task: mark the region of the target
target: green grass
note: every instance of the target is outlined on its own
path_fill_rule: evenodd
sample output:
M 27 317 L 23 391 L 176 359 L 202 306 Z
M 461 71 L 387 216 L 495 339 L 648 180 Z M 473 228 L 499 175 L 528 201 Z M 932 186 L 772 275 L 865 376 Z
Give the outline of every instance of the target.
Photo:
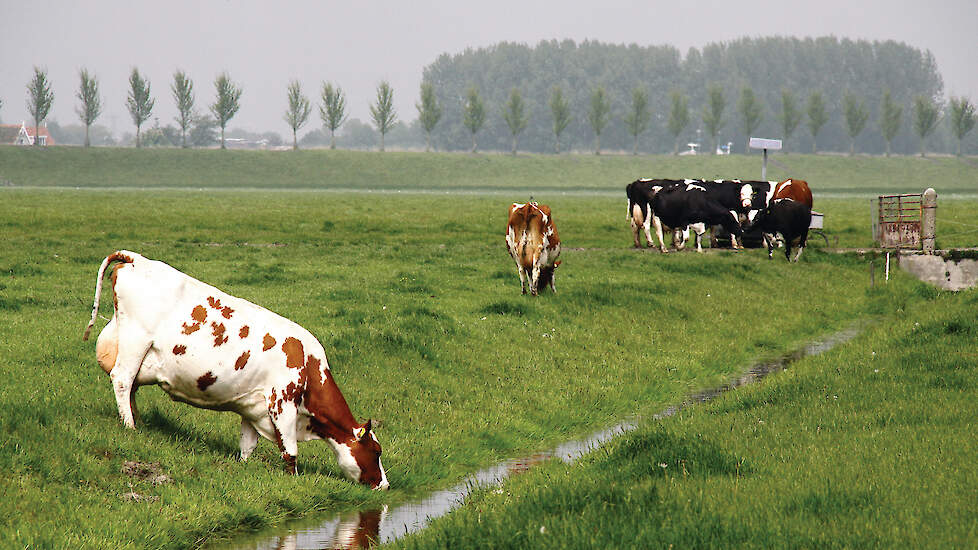
M 464 506 L 396 544 L 393 548 L 866 548 L 971 548 L 978 533 L 975 510 L 978 475 L 975 471 L 978 375 L 978 290 L 950 296 L 924 287 L 898 287 L 868 292 L 883 301 L 911 294 L 917 297 L 849 344 L 794 364 L 789 370 L 658 421 L 654 421 L 596 451 L 571 467 L 555 460 L 510 480 L 500 489 L 480 490 Z
M 158 149 L 52 147 L 48 148 L 0 147 L 0 185 L 43 187 L 141 188 L 324 189 L 381 189 L 523 193 L 555 191 L 623 193 L 624 186 L 638 177 L 742 178 L 759 179 L 761 159 L 758 155 L 676 157 L 672 156 L 518 155 L 438 153 L 425 154 L 413 153 L 310 150 L 282 152 Z M 978 164 L 972 160 L 943 157 L 884 157 L 788 154 L 774 156 L 768 168 L 769 179 L 803 178 L 809 181 L 816 196 L 837 193 L 873 196 L 882 193 L 919 192 L 933 186 L 941 195 L 978 193 Z
M 2 493 L 0 538 L 35 547 L 181 547 L 212 534 L 263 526 L 320 509 L 398 499 L 452 483 L 478 467 L 576 436 L 632 413 L 650 413 L 692 391 L 718 383 L 753 359 L 791 348 L 873 310 L 865 266 L 857 259 L 813 253 L 797 266 L 768 261 L 761 251 L 704 255 L 633 252 L 618 199 L 564 197 L 551 201 L 562 236 L 569 248 L 557 276 L 558 297 L 524 298 L 502 241 L 506 201 L 484 197 L 448 201 L 437 196 L 378 196 L 308 193 L 6 191 L 0 217 L 5 233 L 0 256 L 0 319 L 6 334 L 0 345 L 0 374 L 3 378 L 0 459 Z M 300 445 L 299 478 L 284 476 L 274 445 L 264 442 L 247 465 L 236 462 L 237 418 L 171 402 L 156 388 L 143 388 L 138 397 L 144 420 L 135 434 L 120 427 L 107 378 L 94 362 L 93 344 L 79 339 L 89 314 L 95 272 L 102 257 L 117 247 L 135 250 L 288 316 L 307 327 L 325 344 L 333 370 L 356 415 L 378 419 L 392 493 L 374 494 L 346 482 L 323 443 Z M 159 462 L 175 482 L 154 488 L 120 473 L 124 460 Z M 126 503 L 119 496 L 131 490 L 161 498 L 155 503 Z M 767 319 L 745 335 L 742 327 Z M 795 284 L 810 290 L 804 297 L 793 290 Z
M 773 356 L 862 318 L 897 312 L 927 288 L 898 274 L 890 291 L 866 292 L 870 277 L 863 259 L 810 250 L 796 266 L 760 252 L 668 255 L 633 250 L 620 193 L 634 177 L 694 169 L 706 177 L 720 165 L 756 170 L 757 157 L 703 158 L 692 164 L 669 157 L 589 157 L 425 155 L 308 151 L 289 153 L 53 148 L 40 151 L 0 147 L 0 179 L 14 185 L 0 192 L 0 323 L 5 328 L 0 343 L 0 472 L 0 539 L 18 547 L 178 548 L 328 509 L 397 501 L 452 484 L 479 467 L 556 444 L 634 414 L 651 414 L 698 389 L 714 386 L 757 358 Z M 157 388 L 143 388 L 137 397 L 144 420 L 133 433 L 120 427 L 108 379 L 94 361 L 94 343 L 79 339 L 90 314 L 96 268 L 104 256 L 119 247 L 134 250 L 300 322 L 324 343 L 334 373 L 356 416 L 377 418 L 392 492 L 379 495 L 346 482 L 324 443 L 299 446 L 299 478 L 285 476 L 274 445 L 263 441 L 247 464 L 237 463 L 238 417 L 173 403 Z M 506 206 L 530 193 L 552 206 L 565 248 L 556 281 L 558 296 L 523 297 L 503 240 Z M 868 200 L 820 199 L 829 236 L 839 236 L 839 246 L 865 246 L 869 241 Z M 882 173 L 920 175 L 911 166 L 937 170 L 942 179 L 970 165 L 954 159 L 891 159 L 878 165 Z M 174 481 L 157 487 L 121 473 L 124 461 L 157 462 Z M 942 201 L 939 218 L 974 224 L 975 200 Z M 791 160 L 845 173 L 846 158 L 790 156 Z M 160 500 L 132 504 L 120 497 L 131 491 Z M 370 193 L 383 187 L 447 192 Z M 122 190 L 111 187 L 171 187 L 180 189 Z M 111 315 L 111 300 L 105 295 L 101 314 Z

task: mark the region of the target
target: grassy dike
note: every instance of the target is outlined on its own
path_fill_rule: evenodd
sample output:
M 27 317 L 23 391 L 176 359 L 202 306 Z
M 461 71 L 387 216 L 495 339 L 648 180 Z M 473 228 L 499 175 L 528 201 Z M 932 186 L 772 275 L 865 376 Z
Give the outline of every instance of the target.
M 624 185 L 638 177 L 723 178 L 759 179 L 761 155 L 699 156 L 686 157 L 655 155 L 522 155 L 441 153 L 363 152 L 338 150 L 260 151 L 54 147 L 48 148 L 0 147 L 0 185 L 29 187 L 247 189 L 346 189 L 499 192 L 530 192 L 553 191 L 623 193 Z M 805 178 L 817 194 L 832 193 L 871 195 L 883 193 L 918 192 L 933 186 L 941 195 L 978 193 L 978 161 L 948 157 L 884 157 L 792 154 L 774 154 L 768 168 L 769 179 Z
M 724 394 L 714 401 L 684 409 L 675 416 L 652 422 L 593 453 L 573 467 L 555 461 L 513 478 L 499 490 L 483 490 L 472 496 L 464 507 L 390 547 L 394 548 L 961 548 L 973 546 L 978 530 L 975 513 L 978 478 L 975 469 L 978 384 L 978 293 L 973 290 L 955 296 L 917 287 L 910 292 L 920 297 L 897 307 L 895 314 L 869 328 L 860 338 L 831 352 L 804 360 L 758 384 Z M 887 302 L 909 289 L 885 295 L 889 289 L 870 294 Z

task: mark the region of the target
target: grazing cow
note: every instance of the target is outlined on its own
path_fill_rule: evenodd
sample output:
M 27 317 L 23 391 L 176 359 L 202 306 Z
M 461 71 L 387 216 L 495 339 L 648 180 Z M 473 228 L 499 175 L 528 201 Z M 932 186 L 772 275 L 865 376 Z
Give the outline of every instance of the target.
M 750 213 L 752 227 L 757 226 L 764 232 L 770 259 L 773 258 L 773 251 L 776 240 L 781 240 L 784 244 L 786 258 L 790 261 L 797 262 L 806 246 L 808 233 L 811 221 L 811 210 L 806 204 L 790 199 L 775 199 L 764 209 Z M 791 249 L 797 240 L 798 252 L 793 261 L 790 257 Z
M 522 293 L 526 294 L 528 281 L 531 295 L 536 296 L 539 288 L 549 286 L 555 294 L 554 273 L 561 262 L 557 259 L 560 253 L 560 240 L 554 224 L 550 209 L 547 205 L 540 205 L 534 202 L 524 204 L 513 203 L 509 210 L 506 238 L 507 247 L 517 266 L 521 283 Z
M 741 190 L 741 199 L 743 207 L 750 210 L 763 210 L 772 201 L 778 199 L 791 199 L 804 204 L 811 209 L 813 205 L 813 198 L 812 193 L 806 181 L 795 179 L 789 179 L 781 182 L 767 181 L 744 181 Z
M 793 179 L 788 179 L 775 185 L 775 189 L 771 200 L 782 199 L 790 199 L 806 205 L 809 209 L 813 208 L 813 196 L 807 182 L 803 180 Z
M 711 197 L 705 182 L 688 180 L 683 183 L 675 184 L 665 187 L 655 194 L 652 200 L 652 211 L 656 214 L 653 220 L 658 238 L 662 242 L 662 225 L 675 228 L 688 226 L 696 233 L 696 247 L 698 252 L 702 252 L 701 241 L 708 225 L 721 225 L 732 234 L 738 236 L 742 234 L 742 230 L 735 214 Z M 664 246 L 661 251 L 665 252 Z
M 626 186 L 626 195 L 628 202 L 626 217 L 630 222 L 635 248 L 641 248 L 639 228 L 644 230 L 647 245 L 650 249 L 655 244 L 650 231 L 654 215 L 651 206 L 652 197 L 665 186 L 683 182 L 679 180 L 645 179 L 639 179 Z M 675 250 L 682 250 L 688 237 L 688 229 L 674 228 L 672 242 Z M 660 249 L 665 252 L 665 243 L 660 240 Z
M 117 251 L 104 259 L 98 272 L 92 318 L 82 338 L 87 340 L 97 316 L 104 273 L 111 263 L 115 313 L 98 337 L 95 351 L 99 364 L 111 378 L 119 413 L 126 428 L 134 428 L 134 392 L 139 385 L 157 384 L 173 399 L 201 408 L 235 412 L 241 416 L 240 459 L 246 460 L 257 445 L 259 435 L 277 443 L 289 473 L 296 474 L 297 441 L 325 439 L 334 451 L 341 469 L 352 479 L 376 489 L 387 489 L 389 485 L 380 460 L 381 448 L 373 432 L 371 421 L 357 423 L 333 378 L 322 346 L 312 334 L 293 322 L 252 303 L 230 295 L 185 274 L 164 263 L 127 251 Z

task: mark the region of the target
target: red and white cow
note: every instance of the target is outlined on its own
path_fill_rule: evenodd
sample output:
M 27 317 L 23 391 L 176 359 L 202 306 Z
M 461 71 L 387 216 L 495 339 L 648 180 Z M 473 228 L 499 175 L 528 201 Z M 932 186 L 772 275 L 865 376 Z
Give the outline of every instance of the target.
M 774 193 L 771 200 L 788 199 L 804 204 L 810 209 L 813 207 L 813 196 L 807 182 L 803 180 L 793 179 L 788 179 L 775 185 L 774 189 Z
M 255 304 L 220 291 L 165 264 L 128 251 L 117 251 L 105 258 L 99 267 L 92 317 L 83 337 L 86 341 L 97 317 L 103 276 L 111 263 L 115 313 L 98 337 L 96 348 L 97 361 L 111 378 L 119 413 L 125 426 L 134 429 L 134 394 L 137 386 L 157 384 L 173 399 L 202 408 L 235 412 L 241 416 L 240 459 L 246 460 L 257 445 L 259 435 L 277 443 L 289 473 L 296 473 L 297 442 L 324 438 L 335 452 L 340 468 L 352 479 L 378 490 L 390 487 L 380 460 L 381 450 L 369 420 L 362 424 L 356 422 L 330 371 L 324 349 L 317 339 L 301 326 Z
M 526 294 L 528 281 L 531 295 L 536 296 L 540 287 L 549 285 L 555 294 L 554 273 L 561 262 L 557 259 L 560 253 L 560 241 L 548 206 L 531 202 L 525 204 L 513 203 L 509 210 L 506 238 L 507 247 L 517 266 L 521 283 L 522 293 Z

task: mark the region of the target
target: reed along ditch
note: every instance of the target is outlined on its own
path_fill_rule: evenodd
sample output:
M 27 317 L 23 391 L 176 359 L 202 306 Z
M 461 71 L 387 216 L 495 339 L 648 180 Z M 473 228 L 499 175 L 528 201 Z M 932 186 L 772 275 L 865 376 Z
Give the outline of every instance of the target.
M 629 418 L 609 428 L 594 432 L 584 438 L 566 442 L 548 451 L 504 461 L 475 473 L 453 487 L 433 493 L 421 499 L 383 508 L 346 511 L 317 519 L 306 519 L 301 524 L 286 525 L 207 546 L 212 549 L 233 550 L 273 550 L 285 548 L 297 550 L 319 550 L 325 548 L 364 548 L 393 541 L 405 535 L 425 528 L 429 522 L 464 504 L 466 498 L 474 489 L 499 485 L 510 475 L 525 471 L 537 464 L 555 458 L 570 464 L 609 441 L 636 428 L 643 419 Z M 857 324 L 775 359 L 756 363 L 741 375 L 719 387 L 696 393 L 680 404 L 674 405 L 653 416 L 653 420 L 669 417 L 686 407 L 711 400 L 723 393 L 760 380 L 769 374 L 782 371 L 798 360 L 828 351 L 853 339 L 865 329 L 866 324 Z

